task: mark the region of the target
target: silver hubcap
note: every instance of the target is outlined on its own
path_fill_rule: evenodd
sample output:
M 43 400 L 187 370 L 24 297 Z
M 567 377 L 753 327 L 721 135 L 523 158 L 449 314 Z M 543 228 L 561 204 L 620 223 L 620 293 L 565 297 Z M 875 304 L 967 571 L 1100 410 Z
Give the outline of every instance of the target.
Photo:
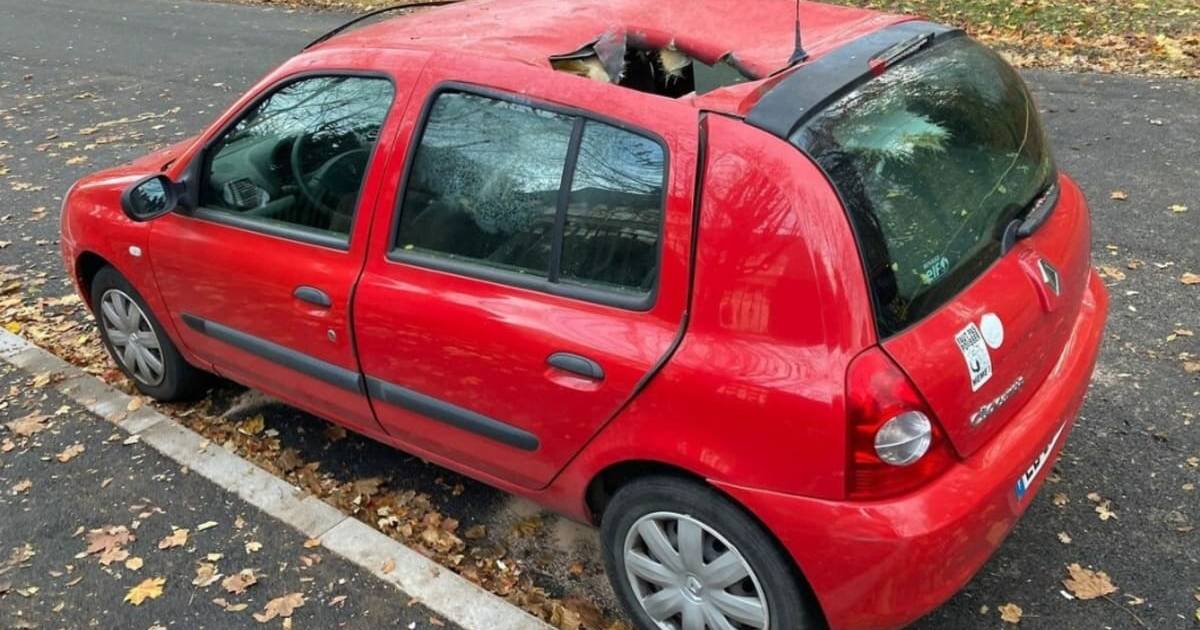
M 159 339 L 148 318 L 132 298 L 118 289 L 110 289 L 104 293 L 101 299 L 101 319 L 105 335 L 111 344 L 117 361 L 141 383 L 152 386 L 160 384 L 164 377 L 164 361 Z
M 769 609 L 757 576 L 739 551 L 716 531 L 690 516 L 668 512 L 656 512 L 640 518 L 627 533 L 624 548 L 625 572 L 636 596 L 643 609 L 661 630 L 737 630 L 769 628 Z

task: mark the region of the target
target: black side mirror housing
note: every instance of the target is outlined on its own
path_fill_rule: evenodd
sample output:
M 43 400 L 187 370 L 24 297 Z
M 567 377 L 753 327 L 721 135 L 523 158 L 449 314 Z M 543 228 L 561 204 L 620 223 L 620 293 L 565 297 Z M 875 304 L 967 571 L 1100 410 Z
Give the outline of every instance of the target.
M 122 193 L 121 202 L 123 211 L 132 220 L 138 222 L 148 221 L 173 211 L 179 206 L 181 193 L 185 186 L 174 182 L 163 174 L 155 174 L 138 181 L 131 185 Z

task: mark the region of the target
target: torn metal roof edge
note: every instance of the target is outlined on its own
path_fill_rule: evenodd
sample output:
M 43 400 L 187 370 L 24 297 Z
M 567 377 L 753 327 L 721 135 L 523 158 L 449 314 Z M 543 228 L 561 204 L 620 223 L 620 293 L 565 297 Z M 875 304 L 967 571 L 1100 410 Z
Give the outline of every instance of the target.
M 685 101 L 699 109 L 743 117 L 754 108 L 758 99 L 778 86 L 778 78 L 813 63 L 825 55 L 860 38 L 912 18 L 849 7 L 804 1 L 800 2 L 805 48 L 810 57 L 798 66 L 788 67 L 795 49 L 795 0 L 662 0 L 650 4 L 640 0 L 465 0 L 437 8 L 396 16 L 322 38 L 311 47 L 312 52 L 330 48 L 409 48 L 451 53 L 469 48 L 473 57 L 512 61 L 553 69 L 555 60 L 599 41 L 607 34 L 618 35 L 630 46 L 650 48 L 674 47 L 708 66 L 724 62 L 751 80 L 688 96 Z M 433 3 L 416 2 L 398 8 Z

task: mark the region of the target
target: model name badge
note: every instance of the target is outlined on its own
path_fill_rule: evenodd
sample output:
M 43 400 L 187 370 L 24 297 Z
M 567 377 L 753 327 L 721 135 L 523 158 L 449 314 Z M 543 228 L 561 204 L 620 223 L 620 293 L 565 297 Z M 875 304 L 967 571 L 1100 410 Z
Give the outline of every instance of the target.
M 973 428 L 979 426 L 1008 401 L 1020 390 L 1024 383 L 1023 376 L 1019 376 L 1007 389 L 996 398 L 984 405 L 970 417 L 970 424 Z

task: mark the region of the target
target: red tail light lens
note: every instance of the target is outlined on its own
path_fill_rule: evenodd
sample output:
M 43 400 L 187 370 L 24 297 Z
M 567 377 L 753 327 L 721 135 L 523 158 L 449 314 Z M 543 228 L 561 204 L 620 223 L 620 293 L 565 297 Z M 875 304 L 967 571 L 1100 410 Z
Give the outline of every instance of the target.
M 848 474 L 848 496 L 860 500 L 880 499 L 904 493 L 927 483 L 944 472 L 955 460 L 945 436 L 924 400 L 903 372 L 880 348 L 875 347 L 855 358 L 848 371 L 847 386 L 847 407 L 850 436 L 850 458 Z

